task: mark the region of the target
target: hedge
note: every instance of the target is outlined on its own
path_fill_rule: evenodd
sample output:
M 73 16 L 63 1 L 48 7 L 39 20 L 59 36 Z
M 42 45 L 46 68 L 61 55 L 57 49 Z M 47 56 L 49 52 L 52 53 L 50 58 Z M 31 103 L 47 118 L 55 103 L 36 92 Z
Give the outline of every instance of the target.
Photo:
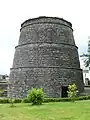
M 0 104 L 10 103 L 10 100 L 7 98 L 0 98 Z
M 26 103 L 30 103 L 29 99 L 27 98 L 25 98 L 21 100 L 23 101 L 21 102 Z
M 14 99 L 13 102 L 16 103 L 21 103 L 22 101 L 22 99 Z
M 72 101 L 72 99 L 68 98 L 44 98 L 44 102 L 43 100 L 44 103 L 51 102 L 65 102 Z M 26 98 L 22 99 L 18 98 L 17 99 L 13 99 L 13 103 L 22 103 L 20 102 L 26 103 L 30 103 L 30 101 Z M 75 101 L 82 100 L 90 100 L 90 94 L 89 96 L 85 96 L 75 97 L 74 99 Z M 7 103 L 11 103 L 11 99 L 9 98 L 0 98 L 0 104 Z

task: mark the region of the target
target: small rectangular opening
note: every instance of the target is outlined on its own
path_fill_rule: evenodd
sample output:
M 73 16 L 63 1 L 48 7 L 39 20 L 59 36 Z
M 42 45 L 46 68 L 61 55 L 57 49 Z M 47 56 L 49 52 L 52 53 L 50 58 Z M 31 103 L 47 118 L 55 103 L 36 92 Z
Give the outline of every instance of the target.
M 67 90 L 68 92 L 68 87 L 66 86 L 62 86 L 62 92 L 61 97 L 68 97 Z

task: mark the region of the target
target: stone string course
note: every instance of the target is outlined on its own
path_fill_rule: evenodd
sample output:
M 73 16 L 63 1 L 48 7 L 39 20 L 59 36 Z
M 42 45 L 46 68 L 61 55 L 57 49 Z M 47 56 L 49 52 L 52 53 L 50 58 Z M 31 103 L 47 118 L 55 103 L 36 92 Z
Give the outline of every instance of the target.
M 10 90 L 9 88 L 8 96 L 14 95 L 12 96 L 15 97 L 25 97 L 28 90 L 34 87 L 38 88 L 42 87 L 47 96 L 52 97 L 61 97 L 62 86 L 67 86 L 72 83 L 74 83 L 77 85 L 79 92 L 83 92 L 84 88 L 83 80 L 82 71 L 80 68 L 79 58 L 78 53 L 78 49 L 75 43 L 73 35 L 72 27 L 71 23 L 59 18 L 40 17 L 40 18 L 31 19 L 24 22 L 21 26 L 21 31 L 18 46 L 15 47 L 16 49 L 13 62 L 13 65 L 11 69 L 10 76 L 10 81 L 12 84 Z M 12 95 L 12 91 L 14 91 L 13 93 Z

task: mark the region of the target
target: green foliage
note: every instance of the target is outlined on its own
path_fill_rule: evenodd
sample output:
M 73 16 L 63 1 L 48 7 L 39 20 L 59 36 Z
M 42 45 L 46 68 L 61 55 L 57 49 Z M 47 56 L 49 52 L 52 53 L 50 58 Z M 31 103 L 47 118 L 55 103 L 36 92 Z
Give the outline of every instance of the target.
M 72 98 L 68 98 L 70 97 L 66 98 L 44 98 L 43 101 L 44 103 L 53 102 L 67 102 L 72 101 Z M 22 99 L 18 98 L 17 99 L 13 99 L 13 103 L 22 103 L 20 102 L 26 103 L 30 103 L 30 100 L 27 98 Z M 75 97 L 74 99 L 75 101 L 82 100 L 90 100 L 90 95 L 86 96 Z M 11 99 L 7 98 L 1 98 L 0 100 L 0 104 L 9 103 L 11 103 Z
M 68 98 L 45 98 L 43 102 L 47 103 L 48 102 L 63 102 L 72 101 L 72 99 Z
M 30 103 L 30 100 L 28 98 L 24 98 L 22 101 L 22 103 Z
M 3 97 L 4 90 L 2 89 L 0 89 L 0 97 Z
M 73 101 L 73 99 L 68 97 L 69 98 L 45 98 L 44 101 L 45 103 L 50 102 L 66 102 Z M 90 95 L 86 96 L 74 97 L 74 101 L 83 100 L 90 100 Z
M 68 97 L 73 99 L 74 102 L 74 99 L 77 95 L 77 91 L 78 93 L 76 85 L 74 84 L 68 86 L 68 92 L 67 90 L 68 96 Z
M 17 103 L 21 103 L 22 101 L 22 99 L 15 99 L 5 98 L 1 98 L 0 100 L 0 104 L 5 103 L 11 103 L 12 104 Z M 12 105 L 11 104 L 11 106 L 12 106 Z
M 10 98 L 9 102 L 11 103 L 10 107 L 14 107 L 14 99 L 12 98 Z
M 34 105 L 38 105 L 42 104 L 44 98 L 44 94 L 42 88 L 37 88 L 39 89 L 32 88 L 32 89 L 28 91 L 27 97 L 32 104 Z
M 83 57 L 84 66 L 87 67 L 89 67 L 90 63 L 90 54 L 88 53 L 86 54 L 84 54 L 79 57 Z
M 10 108 L 8 104 L 1 104 L 0 107 L 0 120 L 86 120 L 84 119 L 90 120 L 90 101 L 80 101 L 78 102 L 77 102 L 73 104 L 70 102 L 66 103 L 68 102 L 57 102 L 47 103 L 49 104 L 45 103 L 43 104 L 45 105 L 39 106 L 35 106 L 35 107 L 25 103 L 26 104 L 22 103 L 17 104 L 17 106 L 13 108 Z
M 85 67 L 89 67 L 90 63 L 90 39 L 88 42 L 88 49 L 86 54 L 83 54 L 79 56 L 82 57 L 84 62 Z
M 17 99 L 13 99 L 13 103 L 21 103 L 22 101 L 22 99 L 18 98 Z
M 10 107 L 15 107 L 14 103 L 21 103 L 22 101 L 23 100 L 18 98 L 16 99 L 11 98 L 9 101 L 11 103 Z
M 1 98 L 0 100 L 0 104 L 9 103 L 10 103 L 10 101 L 7 97 L 7 99 L 5 98 Z

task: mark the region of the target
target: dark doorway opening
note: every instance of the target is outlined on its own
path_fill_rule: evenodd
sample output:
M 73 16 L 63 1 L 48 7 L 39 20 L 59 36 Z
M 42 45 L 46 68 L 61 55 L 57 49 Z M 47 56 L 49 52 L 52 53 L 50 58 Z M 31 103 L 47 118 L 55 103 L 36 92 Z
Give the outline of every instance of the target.
M 62 86 L 62 92 L 61 97 L 68 97 L 67 90 L 68 92 L 68 87 L 66 86 Z

